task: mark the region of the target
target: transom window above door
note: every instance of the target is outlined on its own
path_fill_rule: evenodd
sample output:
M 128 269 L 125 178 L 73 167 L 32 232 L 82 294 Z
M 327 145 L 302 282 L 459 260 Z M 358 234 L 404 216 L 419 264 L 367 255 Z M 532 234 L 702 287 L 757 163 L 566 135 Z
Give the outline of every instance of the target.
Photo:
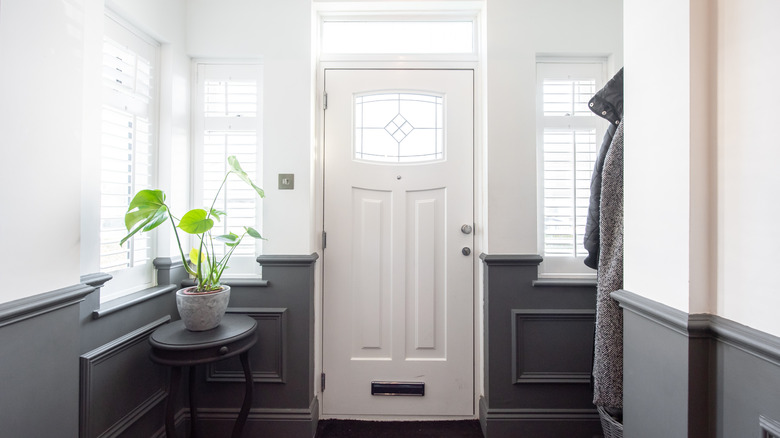
M 442 95 L 404 92 L 380 92 L 354 96 L 354 159 L 362 161 L 389 163 L 411 163 L 444 160 L 444 113 L 443 109 L 444 99 Z
M 322 23 L 321 46 L 322 53 L 338 54 L 471 54 L 475 50 L 473 18 L 461 18 L 454 21 L 437 20 L 415 21 L 402 20 L 396 21 L 382 21 L 363 17 L 362 19 L 346 20 L 327 19 Z

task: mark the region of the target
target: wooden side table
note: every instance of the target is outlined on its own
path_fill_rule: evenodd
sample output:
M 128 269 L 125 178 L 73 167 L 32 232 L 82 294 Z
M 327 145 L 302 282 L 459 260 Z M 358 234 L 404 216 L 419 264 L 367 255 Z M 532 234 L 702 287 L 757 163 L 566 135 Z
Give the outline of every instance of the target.
M 156 363 L 171 367 L 169 390 L 166 406 L 166 434 L 168 438 L 176 437 L 174 417 L 174 406 L 181 378 L 181 369 L 186 365 L 189 369 L 189 399 L 191 419 L 191 438 L 197 438 L 197 416 L 195 394 L 195 366 L 222 360 L 239 355 L 245 378 L 245 390 L 244 401 L 233 429 L 232 438 L 239 438 L 247 418 L 251 404 L 253 383 L 248 355 L 248 350 L 255 344 L 257 323 L 253 318 L 243 315 L 226 314 L 217 328 L 201 332 L 188 331 L 180 320 L 161 327 L 153 332 L 149 340 L 152 347 L 150 358 Z

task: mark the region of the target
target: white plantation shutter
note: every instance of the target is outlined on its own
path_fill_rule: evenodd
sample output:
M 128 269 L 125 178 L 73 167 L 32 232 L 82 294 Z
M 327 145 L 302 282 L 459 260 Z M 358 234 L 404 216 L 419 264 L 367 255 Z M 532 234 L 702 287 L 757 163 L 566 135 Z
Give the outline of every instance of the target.
M 603 84 L 603 62 L 538 62 L 537 67 L 537 127 L 540 155 L 540 247 L 545 260 L 542 272 L 550 274 L 576 274 L 589 272 L 582 262 L 586 254 L 583 244 L 584 234 L 590 195 L 590 181 L 604 130 L 604 123 L 589 110 L 588 101 Z
M 587 105 L 591 97 L 595 94 L 596 90 L 595 84 L 597 80 L 593 79 L 543 79 L 543 110 L 544 116 L 564 117 L 569 116 L 581 117 L 583 116 L 588 117 L 593 116 Z
M 583 241 L 590 192 L 589 187 L 596 154 L 595 129 L 574 129 L 568 130 L 544 129 L 544 254 L 548 256 L 585 256 Z
M 209 207 L 221 183 L 228 168 L 227 158 L 232 155 L 236 156 L 243 168 L 253 181 L 257 181 L 256 160 L 257 133 L 249 131 L 230 131 L 208 130 L 204 132 L 203 171 L 201 175 L 203 179 L 203 207 Z M 244 226 L 257 227 L 257 205 L 255 201 L 257 195 L 254 190 L 238 178 L 231 177 L 221 191 L 214 209 L 228 213 L 216 224 L 213 232 L 217 235 L 232 232 L 242 235 Z M 254 254 L 254 240 L 250 238 L 243 241 L 234 252 L 233 256 Z M 224 245 L 219 245 L 214 249 L 217 254 L 224 254 Z
M 156 139 L 156 98 L 155 73 L 158 56 L 158 45 L 108 15 L 105 20 L 105 32 L 103 48 L 103 95 L 100 173 L 101 177 L 100 218 L 100 269 L 104 272 L 111 272 L 115 277 L 114 282 L 128 282 L 122 288 L 148 286 L 152 281 L 153 236 L 141 233 L 120 247 L 119 242 L 127 233 L 124 222 L 124 215 L 134 194 L 141 189 L 151 188 L 155 178 L 154 167 L 154 158 Z
M 198 79 L 198 113 L 195 118 L 196 146 L 196 166 L 194 190 L 199 196 L 196 207 L 209 208 L 228 168 L 227 158 L 234 155 L 252 180 L 261 186 L 261 163 L 260 159 L 261 121 L 260 93 L 261 67 L 255 64 L 199 64 L 197 69 Z M 212 232 L 214 236 L 233 232 L 239 235 L 243 234 L 245 226 L 255 228 L 262 233 L 260 208 L 261 204 L 255 191 L 235 176 L 231 176 L 221 191 L 214 208 L 226 213 L 226 217 L 216 222 Z M 261 248 L 260 242 L 247 236 L 231 257 L 225 276 L 253 276 L 259 272 L 255 259 Z M 225 254 L 226 247 L 221 243 L 213 248 L 219 257 Z
M 249 79 L 245 80 L 235 79 L 237 80 L 226 79 L 228 80 L 206 80 L 203 85 L 204 93 L 204 117 L 224 118 L 243 117 L 257 117 L 258 107 L 258 85 L 256 80 Z
M 152 170 L 151 155 L 152 146 L 149 120 L 104 105 L 102 116 L 101 179 L 101 250 L 100 267 L 102 272 L 109 272 L 147 263 L 151 257 L 151 240 L 148 234 L 138 235 L 123 246 L 118 245 L 120 241 L 127 233 L 123 218 L 133 194 L 138 190 L 151 187 Z

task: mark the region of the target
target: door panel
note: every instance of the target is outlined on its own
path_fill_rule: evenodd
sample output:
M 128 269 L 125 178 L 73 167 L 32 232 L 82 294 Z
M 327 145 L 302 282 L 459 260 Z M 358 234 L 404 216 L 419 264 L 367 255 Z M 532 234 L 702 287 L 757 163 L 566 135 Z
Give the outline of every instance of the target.
M 323 414 L 334 417 L 385 416 L 453 416 L 474 414 L 473 349 L 473 258 L 463 253 L 461 248 L 473 248 L 473 235 L 460 232 L 463 224 L 473 225 L 473 72 L 469 70 L 326 70 L 325 83 L 329 106 L 325 112 L 324 167 L 324 228 L 328 237 L 324 255 L 323 320 L 323 369 L 328 379 L 323 398 Z M 371 395 L 371 381 L 425 383 L 425 395 L 397 397 Z

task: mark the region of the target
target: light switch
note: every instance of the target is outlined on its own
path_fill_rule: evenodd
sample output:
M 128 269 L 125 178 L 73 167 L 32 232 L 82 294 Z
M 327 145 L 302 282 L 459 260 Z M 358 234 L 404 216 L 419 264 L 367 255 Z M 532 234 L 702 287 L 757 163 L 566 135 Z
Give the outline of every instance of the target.
M 279 190 L 290 190 L 294 189 L 294 174 L 278 174 L 278 186 Z

